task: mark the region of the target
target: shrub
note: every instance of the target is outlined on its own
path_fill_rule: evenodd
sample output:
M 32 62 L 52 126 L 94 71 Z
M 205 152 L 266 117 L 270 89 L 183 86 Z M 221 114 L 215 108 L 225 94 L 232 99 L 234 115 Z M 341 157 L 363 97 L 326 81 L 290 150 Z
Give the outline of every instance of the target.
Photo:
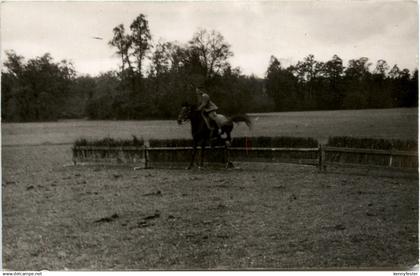
M 191 147 L 193 143 L 192 140 L 193 139 L 150 139 L 149 142 L 150 147 Z
M 134 146 L 139 147 L 144 145 L 144 141 L 142 137 L 140 139 L 135 136 L 134 135 L 132 139 L 117 139 L 111 138 L 109 137 L 97 140 L 88 140 L 84 138 L 79 139 L 74 142 L 74 146 L 87 146 L 98 147 L 100 146 L 111 147 Z
M 399 140 L 391 139 L 393 140 L 382 139 L 366 138 L 344 137 L 330 137 L 328 140 L 327 146 L 340 147 L 357 148 L 380 149 L 385 150 L 389 150 L 394 149 L 392 150 L 413 151 L 417 151 L 418 147 L 418 142 L 414 140 Z
M 308 137 L 307 138 L 303 137 L 238 137 L 233 139 L 232 143 L 232 147 L 265 147 L 269 148 L 280 147 L 288 147 L 292 148 L 303 147 L 318 147 L 318 141 L 312 138 Z

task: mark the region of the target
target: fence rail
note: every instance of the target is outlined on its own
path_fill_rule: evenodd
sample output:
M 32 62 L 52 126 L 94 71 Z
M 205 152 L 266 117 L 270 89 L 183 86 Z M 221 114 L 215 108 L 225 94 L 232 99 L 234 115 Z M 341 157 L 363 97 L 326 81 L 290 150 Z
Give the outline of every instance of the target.
M 259 152 L 257 151 L 264 152 L 316 152 L 320 149 L 318 148 L 288 148 L 284 147 L 280 148 L 262 148 L 258 147 L 254 148 L 238 147 L 233 147 L 228 149 L 231 151 L 252 151 Z
M 399 168 L 418 169 L 418 151 L 385 150 L 354 148 L 332 147 L 324 145 L 317 147 L 300 148 L 280 147 L 275 148 L 259 147 L 231 147 L 227 150 L 223 147 L 216 147 L 212 149 L 206 147 L 207 162 L 219 163 L 224 161 L 227 153 L 231 161 L 268 162 L 282 162 L 304 164 L 309 164 L 318 166 L 321 171 L 325 171 L 327 167 L 332 165 L 336 166 L 345 165 L 379 168 Z M 98 162 L 106 160 L 108 162 L 116 161 L 118 163 L 144 163 L 144 168 L 149 168 L 151 164 L 161 162 L 170 162 L 177 163 L 188 162 L 193 147 L 151 147 L 146 146 L 121 146 L 115 147 L 97 146 L 76 146 L 72 148 L 73 154 L 73 161 L 76 165 L 79 162 Z
M 403 156 L 416 156 L 419 154 L 416 152 L 408 151 L 388 150 L 369 149 L 359 148 L 346 148 L 336 147 L 324 146 L 324 150 L 327 152 L 334 152 L 355 153 L 360 153 L 376 155 L 382 155 Z
M 88 150 L 109 151 L 135 151 L 144 150 L 144 146 L 101 146 L 75 146 L 77 147 L 73 147 L 73 149 L 80 150 Z

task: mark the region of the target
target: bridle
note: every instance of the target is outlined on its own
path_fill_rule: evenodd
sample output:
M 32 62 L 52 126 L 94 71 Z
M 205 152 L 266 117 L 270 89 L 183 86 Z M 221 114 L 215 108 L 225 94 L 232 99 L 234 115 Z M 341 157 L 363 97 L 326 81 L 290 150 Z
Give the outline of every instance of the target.
M 188 121 L 190 118 L 191 110 L 191 106 L 185 105 L 184 105 L 181 110 L 181 111 L 178 116 L 177 121 L 179 125 L 186 121 Z

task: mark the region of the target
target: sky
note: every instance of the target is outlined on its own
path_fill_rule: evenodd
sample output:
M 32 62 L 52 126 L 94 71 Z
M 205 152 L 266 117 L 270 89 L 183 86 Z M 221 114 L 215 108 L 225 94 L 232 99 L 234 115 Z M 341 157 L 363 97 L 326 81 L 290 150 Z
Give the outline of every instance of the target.
M 233 67 L 239 67 L 244 74 L 264 77 L 271 55 L 276 56 L 285 67 L 297 62 L 312 53 L 318 61 L 326 61 L 336 54 L 343 59 L 346 65 L 348 60 L 367 56 L 374 65 L 378 59 L 385 59 L 391 67 L 396 64 L 401 68 L 418 69 L 418 9 L 415 1 L 353 1 L 347 0 L 325 1 L 230 1 L 205 1 L 192 1 L 106 2 L 102 1 L 90 2 L 59 1 L 51 2 L 17 2 L 7 1 L 1 3 L 1 56 L 3 60 L 5 50 L 13 50 L 27 59 L 43 55 L 48 51 L 57 62 L 63 59 L 71 60 L 78 74 L 89 74 L 93 76 L 109 70 L 118 70 L 121 62 L 107 42 L 112 39 L 112 29 L 119 24 L 124 24 L 127 30 L 132 21 L 141 13 L 146 14 L 154 43 L 161 41 L 176 41 L 186 44 L 200 28 L 219 31 L 229 44 L 234 55 L 229 60 Z M 100 36 L 103 40 L 93 39 Z

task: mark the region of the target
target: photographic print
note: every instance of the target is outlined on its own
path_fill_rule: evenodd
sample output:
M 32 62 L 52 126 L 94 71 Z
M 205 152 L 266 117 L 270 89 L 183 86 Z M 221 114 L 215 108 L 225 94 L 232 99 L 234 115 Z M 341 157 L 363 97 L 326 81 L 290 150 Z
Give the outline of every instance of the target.
M 110 271 L 189 270 L 210 271 L 255 270 L 284 271 L 356 270 L 405 271 L 418 269 L 419 253 L 418 222 L 418 9 L 416 1 L 60 1 L 30 2 L 2 1 L 1 8 L 2 266 L 7 271 Z

